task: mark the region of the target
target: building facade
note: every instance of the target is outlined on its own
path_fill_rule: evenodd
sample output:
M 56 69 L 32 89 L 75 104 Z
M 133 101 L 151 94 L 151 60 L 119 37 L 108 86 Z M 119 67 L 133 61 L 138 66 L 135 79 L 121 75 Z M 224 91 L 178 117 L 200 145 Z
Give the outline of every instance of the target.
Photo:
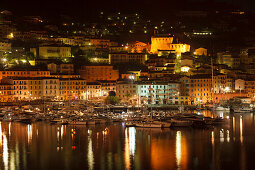
M 82 79 L 84 79 L 88 82 L 92 82 L 104 80 L 105 81 L 115 81 L 119 79 L 119 71 L 114 69 L 113 66 L 109 65 L 95 65 L 91 66 L 83 66 L 80 71 L 80 75 Z

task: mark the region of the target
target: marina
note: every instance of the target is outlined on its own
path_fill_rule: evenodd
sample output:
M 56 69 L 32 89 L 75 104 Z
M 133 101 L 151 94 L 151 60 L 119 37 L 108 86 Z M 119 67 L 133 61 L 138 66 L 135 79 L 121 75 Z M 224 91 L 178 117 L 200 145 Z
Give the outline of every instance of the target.
M 0 161 L 1 169 L 33 169 L 36 167 L 38 169 L 88 169 L 169 169 L 167 168 L 177 169 L 251 169 L 253 156 L 254 140 L 255 117 L 253 113 L 235 114 L 216 112 L 215 117 L 223 116 L 224 119 L 214 119 L 215 124 L 217 120 L 221 124 L 210 128 L 195 128 L 187 122 L 175 120 L 171 124 L 176 122 L 176 127 L 166 128 L 157 128 L 131 127 L 125 126 L 125 121 L 111 121 L 103 123 L 98 123 L 98 119 L 94 119 L 93 123 L 85 124 L 85 120 L 77 122 L 74 121 L 66 125 L 58 123 L 49 123 L 46 116 L 44 121 L 32 121 L 32 123 L 19 121 L 0 121 L 1 157 Z M 204 117 L 209 117 L 211 113 L 203 110 Z M 183 115 L 187 119 L 191 119 L 193 116 Z M 220 121 L 227 119 L 229 123 L 223 123 Z M 223 148 L 229 148 L 228 151 Z M 231 160 L 237 160 L 233 163 Z

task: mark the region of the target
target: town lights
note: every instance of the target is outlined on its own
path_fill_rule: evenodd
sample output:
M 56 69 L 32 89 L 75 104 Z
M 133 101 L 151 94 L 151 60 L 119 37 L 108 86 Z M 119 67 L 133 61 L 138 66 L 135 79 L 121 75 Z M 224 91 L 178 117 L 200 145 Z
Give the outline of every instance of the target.
M 129 79 L 134 80 L 135 78 L 135 76 L 134 75 L 130 75 L 129 78 Z
M 5 62 L 8 60 L 5 58 L 3 58 L 2 61 Z
M 184 66 L 185 67 L 181 67 L 181 72 L 188 72 L 190 69 L 190 67 Z

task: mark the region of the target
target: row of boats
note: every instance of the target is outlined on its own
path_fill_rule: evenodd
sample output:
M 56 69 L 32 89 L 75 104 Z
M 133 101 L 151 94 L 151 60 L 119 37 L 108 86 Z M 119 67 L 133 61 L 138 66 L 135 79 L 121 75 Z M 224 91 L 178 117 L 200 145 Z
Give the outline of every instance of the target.
M 242 113 L 253 112 L 255 111 L 254 108 L 248 106 L 242 105 L 243 106 L 233 107 L 229 107 L 219 106 L 215 107 L 215 111 L 222 111 L 227 112 L 238 113 Z
M 127 127 L 133 127 L 154 128 L 161 128 L 180 127 L 197 127 L 204 128 L 211 127 L 216 125 L 220 125 L 227 124 L 229 121 L 229 119 L 225 119 L 218 117 L 214 118 L 208 117 L 202 116 L 204 115 L 190 114 L 178 114 L 176 115 L 175 115 L 169 119 L 157 120 L 149 119 L 141 121 L 137 121 L 131 120 L 133 121 L 128 121 L 125 123 Z

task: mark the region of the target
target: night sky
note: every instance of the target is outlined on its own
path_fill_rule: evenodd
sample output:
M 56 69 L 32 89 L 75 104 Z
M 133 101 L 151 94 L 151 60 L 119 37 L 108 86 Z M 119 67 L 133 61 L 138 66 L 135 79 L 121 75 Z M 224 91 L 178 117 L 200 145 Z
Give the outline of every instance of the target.
M 125 13 L 136 12 L 143 12 L 150 15 L 163 15 L 169 11 L 178 10 L 199 10 L 212 9 L 216 6 L 224 9 L 226 5 L 227 6 L 232 6 L 243 9 L 247 9 L 251 11 L 255 10 L 255 2 L 252 0 L 1 0 L 1 4 L 0 8 L 5 9 L 11 10 L 14 14 L 29 15 L 49 15 L 59 13 L 63 13 L 71 15 L 86 16 L 94 15 L 102 10 L 108 12 L 115 12 L 120 11 Z

